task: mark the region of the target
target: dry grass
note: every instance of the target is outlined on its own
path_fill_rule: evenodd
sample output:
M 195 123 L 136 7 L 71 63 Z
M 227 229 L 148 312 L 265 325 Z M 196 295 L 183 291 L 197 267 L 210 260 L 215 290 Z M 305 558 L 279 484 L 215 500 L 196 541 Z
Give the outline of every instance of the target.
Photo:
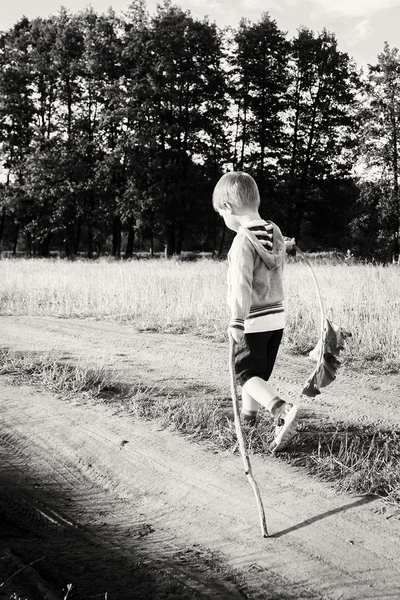
M 138 329 L 183 333 L 188 331 L 224 340 L 228 315 L 225 298 L 226 292 L 226 263 L 205 259 L 194 262 L 184 262 L 176 260 L 142 260 L 119 262 L 103 259 L 95 262 L 81 261 L 71 263 L 59 260 L 0 260 L 0 315 L 44 315 L 62 317 L 90 317 L 99 319 L 132 320 Z M 352 332 L 354 340 L 346 357 L 365 366 L 371 365 L 387 372 L 400 370 L 399 352 L 400 320 L 394 317 L 399 311 L 400 268 L 393 266 L 388 267 L 367 265 L 327 264 L 316 261 L 315 268 L 329 318 Z M 287 306 L 287 324 L 284 343 L 287 349 L 295 353 L 306 353 L 317 342 L 319 326 L 319 313 L 312 280 L 308 268 L 297 260 L 288 264 L 285 271 Z
M 57 357 L 53 354 L 39 354 L 14 352 L 6 349 L 0 349 L 0 376 L 5 376 L 18 385 L 34 385 L 61 395 L 67 399 L 78 395 L 86 399 L 95 399 L 102 398 L 111 393 L 121 393 L 121 388 L 115 383 L 113 373 L 103 366 L 96 368 L 83 365 L 73 365 L 65 363 L 61 355 Z
M 383 430 L 372 426 L 353 426 L 327 425 L 315 427 L 310 427 L 304 422 L 293 443 L 293 451 L 290 457 L 290 462 L 307 468 L 311 473 L 316 474 L 323 479 L 335 483 L 340 490 L 355 493 L 374 494 L 385 498 L 390 502 L 400 504 L 400 431 Z
M 73 366 L 65 364 L 53 355 L 37 355 L 16 353 L 11 351 L 0 351 L 0 375 L 4 375 L 15 384 L 33 384 L 68 398 L 74 397 L 108 403 L 138 419 L 157 419 L 163 427 L 169 427 L 191 438 L 205 443 L 214 450 L 238 451 L 231 399 L 219 396 L 193 400 L 180 395 L 166 394 L 140 385 L 122 386 L 113 374 L 103 368 L 92 369 L 82 365 Z M 387 431 L 372 427 L 329 425 L 312 426 L 303 415 L 299 430 L 287 452 L 280 455 L 284 459 L 325 480 L 332 482 L 341 490 L 356 493 L 377 494 L 396 506 L 400 505 L 400 431 Z M 246 445 L 251 453 L 270 454 L 269 447 L 274 435 L 273 421 L 266 411 L 260 411 L 257 427 L 245 428 Z

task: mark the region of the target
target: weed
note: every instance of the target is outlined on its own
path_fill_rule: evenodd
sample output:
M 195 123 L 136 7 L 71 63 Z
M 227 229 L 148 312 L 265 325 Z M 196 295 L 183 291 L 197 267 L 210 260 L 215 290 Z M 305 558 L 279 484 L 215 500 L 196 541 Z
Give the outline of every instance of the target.
M 116 387 L 113 374 L 110 370 L 102 366 L 94 368 L 83 365 L 70 365 L 62 362 L 61 355 L 58 357 L 53 354 L 38 354 L 13 352 L 6 349 L 0 349 L 0 375 L 7 376 L 19 385 L 26 384 L 42 387 L 52 392 L 61 394 L 66 398 L 77 396 L 96 399 L 105 395 Z
M 386 498 L 390 501 L 400 503 L 400 431 L 382 430 L 372 426 L 322 426 L 313 429 L 304 424 L 293 443 L 293 449 L 288 460 L 293 464 L 305 467 L 312 473 L 327 481 L 334 482 L 339 489 L 347 492 L 373 494 Z

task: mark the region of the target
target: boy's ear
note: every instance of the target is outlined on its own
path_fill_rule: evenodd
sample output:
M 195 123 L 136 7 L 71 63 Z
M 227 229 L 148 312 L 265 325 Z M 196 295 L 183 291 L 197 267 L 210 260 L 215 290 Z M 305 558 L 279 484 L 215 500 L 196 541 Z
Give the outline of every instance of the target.
M 225 201 L 226 202 L 223 202 L 224 207 L 231 215 L 233 211 L 233 208 L 231 204 L 231 203 Z

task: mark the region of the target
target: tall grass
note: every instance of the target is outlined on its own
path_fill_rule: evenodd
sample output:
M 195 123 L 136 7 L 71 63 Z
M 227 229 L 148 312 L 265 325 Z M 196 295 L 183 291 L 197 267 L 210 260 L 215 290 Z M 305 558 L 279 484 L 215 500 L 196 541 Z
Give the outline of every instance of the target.
M 45 315 L 61 317 L 90 317 L 100 319 L 131 320 L 138 329 L 177 332 L 191 332 L 219 339 L 224 339 L 228 315 L 225 298 L 226 292 L 226 263 L 205 259 L 195 262 L 186 262 L 175 260 L 143 260 L 124 262 L 115 262 L 103 259 L 95 262 L 81 261 L 71 263 L 59 260 L 0 260 L 0 315 Z M 315 272 L 320 285 L 328 317 L 353 333 L 351 358 L 373 362 L 388 370 L 398 370 L 400 366 L 399 348 L 400 332 L 400 321 L 397 317 L 400 306 L 400 269 L 395 266 L 352 265 L 342 264 L 315 264 Z M 299 262 L 291 262 L 285 268 L 287 323 L 285 338 L 286 348 L 297 353 L 307 352 L 314 345 L 318 337 L 319 321 L 318 307 L 312 280 L 307 267 Z

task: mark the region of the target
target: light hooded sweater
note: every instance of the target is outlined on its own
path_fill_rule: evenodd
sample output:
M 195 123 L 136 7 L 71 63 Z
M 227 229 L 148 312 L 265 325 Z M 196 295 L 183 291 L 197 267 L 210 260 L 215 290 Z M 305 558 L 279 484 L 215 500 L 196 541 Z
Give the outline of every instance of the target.
M 228 293 L 227 298 L 231 313 L 230 327 L 241 329 L 248 333 L 267 331 L 271 331 L 284 328 L 285 324 L 283 280 L 283 271 L 286 249 L 285 243 L 279 227 L 270 221 L 258 220 L 249 223 L 244 227 L 240 227 L 234 239 L 228 254 Z

